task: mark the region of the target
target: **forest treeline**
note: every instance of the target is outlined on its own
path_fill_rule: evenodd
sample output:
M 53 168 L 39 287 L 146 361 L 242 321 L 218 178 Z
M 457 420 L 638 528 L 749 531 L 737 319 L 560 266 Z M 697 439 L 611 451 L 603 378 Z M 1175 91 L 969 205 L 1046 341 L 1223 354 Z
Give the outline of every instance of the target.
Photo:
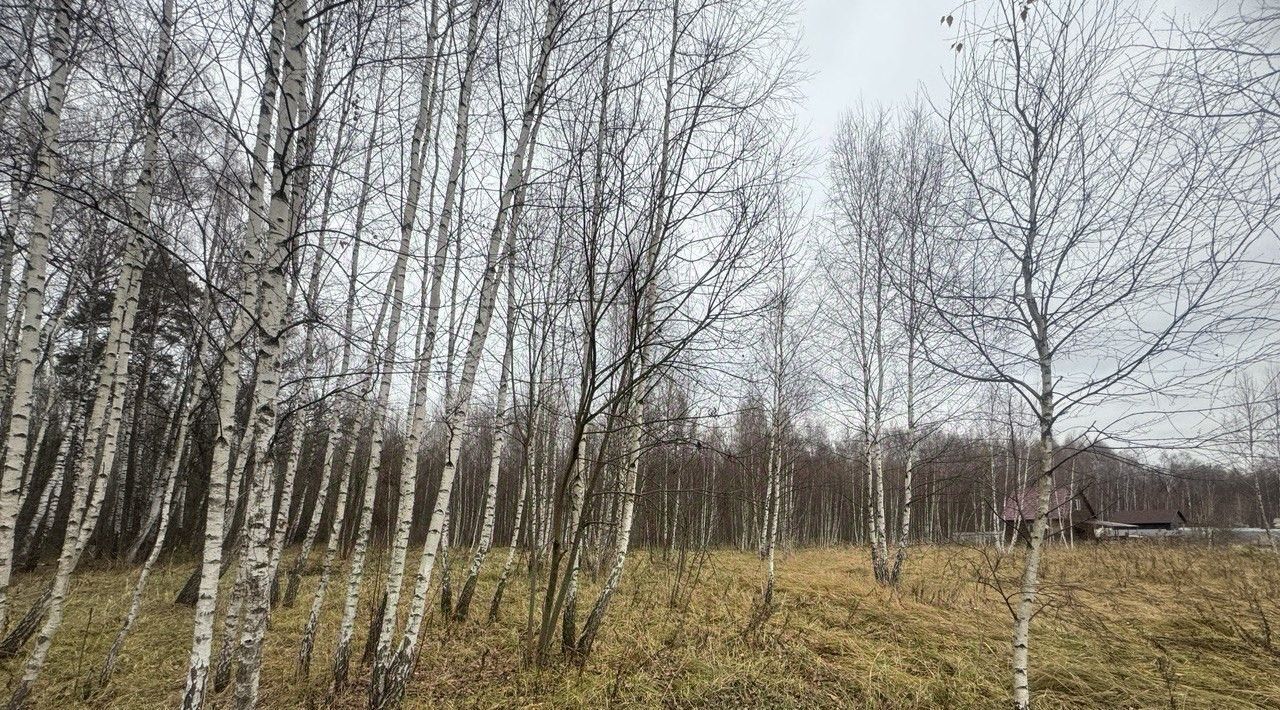
M 1274 12 L 1163 23 L 1143 7 L 1105 0 L 976 2 L 930 28 L 956 55 L 946 95 L 850 111 L 816 152 L 796 126 L 804 70 L 790 4 L 752 0 L 400 0 L 193 2 L 185 0 L 32 0 L 0 7 L 4 241 L 0 246 L 0 397 L 5 408 L 0 508 L 0 656 L 20 659 L 7 706 L 27 705 L 59 633 L 76 570 L 99 558 L 135 566 L 131 605 L 88 690 L 105 689 L 141 615 L 148 579 L 162 559 L 195 562 L 175 604 L 191 607 L 191 642 L 181 705 L 255 707 L 272 608 L 304 604 L 310 617 L 295 645 L 297 674 L 326 674 L 334 693 L 359 683 L 373 708 L 398 708 L 421 654 L 422 626 L 524 608 L 526 663 L 546 665 L 589 656 L 636 547 L 756 549 L 762 560 L 759 620 L 773 610 L 778 546 L 859 544 L 869 551 L 877 581 L 896 585 L 912 545 L 998 529 L 1003 501 L 1030 488 L 1039 502 L 1025 552 L 1021 590 L 1011 598 L 1013 703 L 1030 707 L 1028 646 L 1052 490 L 1069 481 L 1102 509 L 1180 507 L 1198 526 L 1265 526 L 1280 505 L 1280 387 L 1273 373 L 1274 269 Z M 29 607 L 14 604 L 16 574 L 43 589 Z M 515 573 L 534 581 L 529 600 L 502 599 Z M 476 599 L 481 570 L 499 570 L 496 591 Z M 1178 433 L 1143 445 L 1143 427 L 1162 423 Z M 325 609 L 342 610 L 336 636 L 320 633 Z M 579 590 L 585 568 L 604 581 L 588 595 Z M 811 165 L 821 164 L 822 200 L 812 198 Z

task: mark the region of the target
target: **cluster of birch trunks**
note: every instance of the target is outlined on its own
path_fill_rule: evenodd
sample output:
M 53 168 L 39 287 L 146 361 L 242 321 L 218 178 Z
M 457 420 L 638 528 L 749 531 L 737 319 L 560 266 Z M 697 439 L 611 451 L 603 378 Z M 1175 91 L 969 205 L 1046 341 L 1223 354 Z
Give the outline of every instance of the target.
M 832 136 L 824 204 L 807 203 L 807 145 L 793 125 L 802 73 L 791 6 L 763 0 L 254 0 L 225 4 L 170 0 L 32 0 L 0 8 L 4 239 L 0 247 L 0 458 L 0 656 L 23 658 L 7 703 L 28 705 L 62 625 L 74 576 L 87 558 L 122 558 L 138 565 L 127 612 L 90 685 L 104 690 L 144 611 L 148 578 L 166 555 L 195 565 L 174 603 L 194 609 L 182 707 L 201 708 L 217 696 L 242 709 L 258 705 L 265 639 L 279 605 L 309 608 L 295 656 L 299 675 L 325 673 L 334 693 L 359 683 L 372 708 L 400 707 L 431 619 L 462 620 L 479 603 L 493 624 L 518 566 L 530 579 L 524 642 L 529 663 L 586 658 L 603 631 L 633 543 L 703 549 L 719 544 L 757 550 L 764 563 L 759 620 L 774 606 L 778 546 L 810 542 L 866 544 L 877 581 L 897 584 L 912 542 L 993 528 L 1004 497 L 1035 486 L 1039 503 L 1019 593 L 1010 597 L 1015 705 L 1030 706 L 1028 641 L 1051 491 L 1064 465 L 1124 500 L 1167 498 L 1173 489 L 1141 462 L 1119 462 L 1098 429 L 1063 441 L 1062 421 L 1111 397 L 1156 391 L 1170 361 L 1186 386 L 1206 340 L 1232 342 L 1239 365 L 1267 350 L 1255 330 L 1272 316 L 1254 286 L 1272 212 L 1270 146 L 1276 111 L 1257 109 L 1274 18 L 1246 15 L 1135 48 L 1126 34 L 1150 29 L 1133 11 L 1105 1 L 975 3 L 964 18 L 943 17 L 958 57 L 947 100 L 850 114 Z M 1220 488 L 1183 483 L 1177 494 L 1265 516 L 1275 494 L 1260 476 L 1239 492 L 1219 466 Z M 14 604 L 15 573 L 28 571 L 42 590 L 27 608 Z M 325 612 L 341 615 L 335 636 L 320 633 Z M 497 570 L 483 603 L 477 579 Z
M 307 675 L 317 647 L 330 649 L 332 688 L 364 682 L 371 707 L 400 706 L 438 580 L 449 587 L 449 530 L 463 530 L 472 548 L 458 592 L 442 590 L 454 618 L 467 616 L 482 568 L 502 566 L 488 614 L 496 618 L 522 535 L 540 581 L 540 620 L 529 644 L 536 661 L 590 652 L 629 552 L 650 392 L 694 364 L 693 349 L 722 337 L 778 250 L 767 224 L 795 167 L 785 129 L 795 62 L 783 13 L 765 3 L 446 0 L 423 2 L 268 0 L 240 3 L 35 0 L 5 8 L 4 144 L 7 190 L 0 304 L 6 416 L 0 503 L 0 625 L 5 655 L 26 657 L 8 705 L 27 704 L 62 622 L 71 580 L 87 553 L 141 561 L 127 616 L 93 683 L 105 688 L 140 616 L 148 577 L 166 550 L 190 551 L 198 564 L 176 601 L 195 608 L 182 706 L 196 709 L 224 690 L 237 707 L 255 707 L 273 604 L 310 605 L 296 664 Z M 52 548 L 59 550 L 47 588 L 29 609 L 13 608 L 12 576 Z M 363 672 L 352 675 L 357 609 L 375 593 Z M 471 462 L 483 483 L 465 508 L 452 501 L 459 465 Z M 605 582 L 590 598 L 578 599 L 578 576 L 588 548 Z M 325 608 L 342 610 L 336 638 L 319 638 L 318 621 Z M 383 556 L 376 586 L 365 582 L 374 555 Z

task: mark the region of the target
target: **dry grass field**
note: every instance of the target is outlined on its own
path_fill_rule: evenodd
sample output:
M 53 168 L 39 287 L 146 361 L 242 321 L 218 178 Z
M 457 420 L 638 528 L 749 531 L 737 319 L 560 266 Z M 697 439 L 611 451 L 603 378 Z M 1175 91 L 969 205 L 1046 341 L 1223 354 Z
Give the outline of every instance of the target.
M 1007 611 L 999 593 L 1016 577 L 1017 560 L 994 563 L 991 557 L 958 546 L 915 549 L 902 586 L 895 592 L 873 584 L 865 554 L 857 549 L 798 550 L 781 555 L 776 610 L 757 630 L 747 631 L 762 569 L 752 554 L 715 551 L 699 564 L 641 550 L 634 558 L 595 655 L 583 666 L 522 667 L 521 643 L 527 599 L 526 579 L 510 588 L 502 619 L 493 626 L 477 618 L 458 625 L 432 618 L 406 705 L 423 708 L 709 707 L 714 708 L 990 708 L 1007 706 Z M 1033 627 L 1033 697 L 1037 708 L 1279 708 L 1280 699 L 1280 621 L 1280 563 L 1263 550 L 1132 546 L 1051 548 L 1045 569 L 1046 603 Z M 76 578 L 66 621 L 34 699 L 38 708 L 149 708 L 173 706 L 182 690 L 192 611 L 169 603 L 191 566 L 175 563 L 156 570 L 139 626 L 127 644 L 111 686 L 87 694 L 86 680 L 96 674 L 127 603 L 135 570 L 91 566 Z M 339 612 L 332 596 L 310 679 L 294 678 L 294 656 L 313 578 L 308 578 L 298 606 L 274 612 L 263 676 L 263 707 L 363 708 L 360 680 L 344 695 L 326 700 L 328 658 Z M 43 576 L 29 575 L 19 581 L 18 610 L 33 597 Z M 485 579 L 472 612 L 486 610 L 493 579 Z M 10 658 L 0 669 L 11 680 L 21 663 Z

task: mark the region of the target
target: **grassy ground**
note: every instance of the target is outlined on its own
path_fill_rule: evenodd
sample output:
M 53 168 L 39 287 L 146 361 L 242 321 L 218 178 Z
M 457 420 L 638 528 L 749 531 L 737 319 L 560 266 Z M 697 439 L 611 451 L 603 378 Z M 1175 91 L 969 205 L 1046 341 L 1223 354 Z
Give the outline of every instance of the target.
M 1012 591 L 1019 564 L 955 546 L 916 549 L 897 592 L 875 586 L 861 549 L 798 550 L 781 555 L 776 611 L 755 631 L 747 631 L 762 574 L 760 561 L 750 554 L 716 551 L 700 565 L 641 550 L 634 558 L 593 657 L 583 666 L 562 664 L 540 669 L 521 667 L 527 585 L 523 578 L 510 587 L 500 623 L 447 624 L 432 617 L 406 704 L 411 707 L 560 707 L 976 708 L 1007 707 L 1009 614 L 1000 594 Z M 1263 550 L 1139 546 L 1054 548 L 1047 555 L 1045 604 L 1032 630 L 1033 688 L 1037 708 L 1280 708 L 1280 636 L 1272 640 L 1270 626 L 1280 627 L 1280 563 Z M 86 680 L 96 674 L 128 602 L 135 571 L 124 567 L 87 569 L 76 578 L 65 622 L 35 696 L 37 708 L 147 708 L 173 706 L 182 690 L 192 611 L 169 603 L 191 567 L 174 563 L 155 571 L 141 622 L 127 643 L 111 685 L 85 696 Z M 263 676 L 262 707 L 362 708 L 361 684 L 330 702 L 325 699 L 328 664 L 339 611 L 332 595 L 310 679 L 295 679 L 292 665 L 314 578 L 308 577 L 297 607 L 274 612 Z M 38 574 L 20 578 L 14 614 L 23 612 L 44 578 Z M 486 578 L 476 596 L 472 616 L 483 619 L 494 580 Z M 6 680 L 18 673 L 20 660 L 8 660 L 0 668 Z

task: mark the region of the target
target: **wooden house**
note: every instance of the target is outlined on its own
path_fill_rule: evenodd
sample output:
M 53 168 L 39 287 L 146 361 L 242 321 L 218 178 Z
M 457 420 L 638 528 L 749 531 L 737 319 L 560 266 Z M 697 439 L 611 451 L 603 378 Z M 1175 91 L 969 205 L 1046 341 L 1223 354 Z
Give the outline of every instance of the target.
M 1098 518 L 1095 509 L 1082 490 L 1072 492 L 1068 485 L 1056 487 L 1051 493 L 1046 534 L 1047 539 L 1059 538 L 1069 540 L 1094 539 L 1096 526 L 1090 524 Z M 1017 539 L 1029 544 L 1032 525 L 1037 512 L 1038 492 L 1034 486 L 1029 486 L 1006 498 L 1001 513 L 1006 541 Z
M 1187 526 L 1188 522 L 1186 517 L 1181 510 L 1169 508 L 1170 509 L 1136 510 L 1116 511 L 1106 515 L 1105 519 L 1109 522 L 1120 524 L 1131 530 L 1168 531 L 1177 530 Z

